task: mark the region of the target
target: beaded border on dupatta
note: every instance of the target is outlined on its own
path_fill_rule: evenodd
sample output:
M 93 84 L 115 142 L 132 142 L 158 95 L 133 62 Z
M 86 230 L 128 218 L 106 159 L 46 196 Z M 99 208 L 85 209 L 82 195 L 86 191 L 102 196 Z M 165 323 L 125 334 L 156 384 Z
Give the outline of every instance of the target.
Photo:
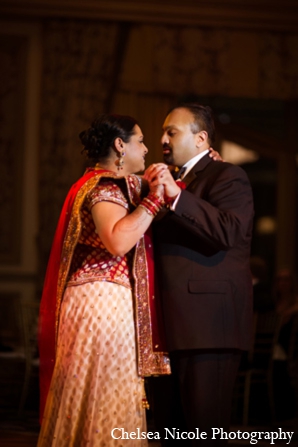
M 142 237 L 136 246 L 134 255 L 133 266 L 133 274 L 135 281 L 134 293 L 135 319 L 135 324 L 137 344 L 138 374 L 143 377 L 153 375 L 170 374 L 170 362 L 167 353 L 154 351 L 152 339 L 152 324 L 150 312 L 150 305 L 149 282 L 144 237 Z M 102 176 L 111 178 L 120 179 L 117 175 L 112 173 L 99 173 L 90 179 L 82 186 L 78 192 L 73 205 L 72 211 L 64 241 L 61 257 L 58 280 L 56 314 L 55 322 L 56 338 L 58 333 L 59 317 L 62 298 L 75 247 L 80 235 L 81 229 L 80 211 L 87 193 L 95 187 Z M 135 175 L 125 177 L 130 202 L 135 206 L 138 205 L 141 189 L 141 180 Z

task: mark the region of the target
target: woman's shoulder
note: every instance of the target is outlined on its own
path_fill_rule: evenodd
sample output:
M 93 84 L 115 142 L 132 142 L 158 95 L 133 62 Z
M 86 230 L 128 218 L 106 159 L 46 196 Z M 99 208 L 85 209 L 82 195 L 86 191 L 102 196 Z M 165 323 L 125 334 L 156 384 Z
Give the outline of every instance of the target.
M 107 176 L 102 176 L 98 183 L 97 188 L 100 189 L 106 189 L 120 190 L 126 195 L 127 191 L 140 193 L 142 186 L 142 177 L 135 174 L 131 174 L 121 177 L 114 177 L 112 178 Z
M 91 210 L 93 205 L 99 202 L 106 201 L 112 202 L 120 204 L 125 207 L 127 207 L 127 195 L 124 187 L 120 184 L 124 182 L 109 178 L 101 178 L 98 182 L 87 195 L 87 204 Z

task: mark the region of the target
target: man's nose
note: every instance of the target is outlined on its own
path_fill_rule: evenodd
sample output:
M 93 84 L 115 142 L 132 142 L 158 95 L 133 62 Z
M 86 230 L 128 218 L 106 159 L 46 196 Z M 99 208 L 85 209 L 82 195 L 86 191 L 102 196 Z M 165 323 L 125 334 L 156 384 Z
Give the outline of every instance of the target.
M 166 133 L 164 133 L 161 138 L 161 143 L 162 145 L 167 144 L 168 144 L 168 139 Z

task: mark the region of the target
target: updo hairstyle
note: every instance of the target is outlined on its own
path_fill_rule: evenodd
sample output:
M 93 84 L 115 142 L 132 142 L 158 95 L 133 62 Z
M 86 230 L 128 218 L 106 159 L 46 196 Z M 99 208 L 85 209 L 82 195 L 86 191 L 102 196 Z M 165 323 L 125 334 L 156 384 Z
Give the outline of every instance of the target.
M 109 158 L 112 148 L 114 148 L 114 143 L 116 138 L 121 138 L 126 144 L 134 133 L 134 126 L 138 124 L 136 120 L 129 116 L 110 114 L 104 114 L 92 122 L 91 127 L 81 132 L 79 135 L 81 141 L 84 146 L 82 152 L 86 154 L 88 159 L 92 160 L 95 163 Z

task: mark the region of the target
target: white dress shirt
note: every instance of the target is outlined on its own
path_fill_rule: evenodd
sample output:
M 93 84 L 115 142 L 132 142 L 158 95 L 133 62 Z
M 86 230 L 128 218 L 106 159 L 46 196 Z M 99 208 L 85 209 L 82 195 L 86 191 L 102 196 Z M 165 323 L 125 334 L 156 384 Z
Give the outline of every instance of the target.
M 197 162 L 207 154 L 209 153 L 209 149 L 206 149 L 206 150 L 198 154 L 194 157 L 192 158 L 186 163 L 183 166 L 181 166 L 186 168 L 185 173 L 184 171 L 183 176 L 178 180 L 182 180 L 195 165 Z M 179 199 L 181 192 L 180 192 L 170 207 L 171 210 L 175 210 L 175 207 Z

